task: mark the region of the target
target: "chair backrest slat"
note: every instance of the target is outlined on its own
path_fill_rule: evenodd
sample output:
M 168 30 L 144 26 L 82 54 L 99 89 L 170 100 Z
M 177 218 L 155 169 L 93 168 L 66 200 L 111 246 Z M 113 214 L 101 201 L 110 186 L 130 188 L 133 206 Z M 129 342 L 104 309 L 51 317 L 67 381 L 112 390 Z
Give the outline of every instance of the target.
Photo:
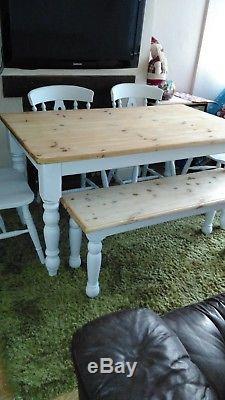
M 118 103 L 118 107 L 133 107 L 139 105 L 147 105 L 149 99 L 158 101 L 162 99 L 163 90 L 156 86 L 152 86 L 144 84 L 127 83 L 124 83 L 113 86 L 111 90 L 111 95 L 112 105 L 115 109 L 116 105 L 116 101 Z
M 28 94 L 28 98 L 31 105 L 33 111 L 37 111 L 37 105 L 40 104 L 43 111 L 47 111 L 46 103 L 50 102 L 54 102 L 54 110 L 66 110 L 65 101 L 73 101 L 75 111 L 78 107 L 78 102 L 86 102 L 86 108 L 89 109 L 92 102 L 93 102 L 94 92 L 90 89 L 85 88 L 77 86 L 69 85 L 53 85 L 51 86 L 46 86 L 31 90 Z

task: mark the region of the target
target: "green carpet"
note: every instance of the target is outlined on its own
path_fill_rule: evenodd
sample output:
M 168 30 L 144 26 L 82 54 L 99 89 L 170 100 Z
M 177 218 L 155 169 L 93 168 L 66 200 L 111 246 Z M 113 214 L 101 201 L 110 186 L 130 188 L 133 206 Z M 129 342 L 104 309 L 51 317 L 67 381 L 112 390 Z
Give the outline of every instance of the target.
M 62 263 L 59 276 L 50 278 L 43 267 L 39 264 L 27 235 L 0 242 L 0 335 L 3 359 L 15 396 L 15 400 L 37 400 L 52 399 L 58 394 L 73 390 L 75 383 L 70 354 L 70 343 L 74 331 L 88 321 L 106 313 L 125 308 L 142 307 L 149 307 L 159 313 L 200 300 L 225 290 L 225 232 L 218 228 L 218 220 L 213 234 L 206 238 L 200 231 L 202 217 L 190 218 L 108 238 L 104 241 L 102 271 L 100 276 L 101 294 L 97 299 L 91 300 L 85 296 L 86 274 L 85 261 L 86 241 L 82 247 L 83 267 L 78 270 L 73 270 L 68 267 L 67 217 L 62 211 L 61 232 L 61 251 Z M 36 205 L 32 210 L 39 232 L 42 228 L 41 213 Z M 11 226 L 18 224 L 17 217 L 7 214 L 6 218 Z

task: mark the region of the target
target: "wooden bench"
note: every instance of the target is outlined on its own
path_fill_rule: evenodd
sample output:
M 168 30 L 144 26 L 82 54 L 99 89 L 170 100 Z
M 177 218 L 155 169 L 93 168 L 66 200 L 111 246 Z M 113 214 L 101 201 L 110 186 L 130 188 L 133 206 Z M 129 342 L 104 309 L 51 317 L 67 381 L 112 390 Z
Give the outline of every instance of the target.
M 225 169 L 219 169 L 170 177 L 157 180 L 126 185 L 112 186 L 106 189 L 96 189 L 75 194 L 65 195 L 62 199 L 62 203 L 70 215 L 70 240 L 71 252 L 69 262 L 70 266 L 75 268 L 81 265 L 80 250 L 82 231 L 86 234 L 89 242 L 87 260 L 88 280 L 85 293 L 90 297 L 96 297 L 99 292 L 99 277 L 101 262 L 102 241 L 105 237 L 123 232 L 153 225 L 168 221 L 199 214 L 207 214 L 204 224 L 203 231 L 210 232 L 211 228 L 209 224 L 215 211 L 224 208 L 225 204 Z

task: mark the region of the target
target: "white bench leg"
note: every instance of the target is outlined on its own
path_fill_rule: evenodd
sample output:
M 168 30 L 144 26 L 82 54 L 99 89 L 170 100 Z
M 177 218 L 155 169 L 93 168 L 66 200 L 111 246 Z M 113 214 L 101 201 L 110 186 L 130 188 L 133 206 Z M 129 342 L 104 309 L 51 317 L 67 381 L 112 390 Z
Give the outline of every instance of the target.
M 44 264 L 45 264 L 45 260 L 44 256 L 39 239 L 36 228 L 33 221 L 32 217 L 29 210 L 28 206 L 23 206 L 21 207 L 22 211 L 24 220 L 29 232 L 30 236 L 32 240 L 36 250 L 41 263 Z
M 97 296 L 100 292 L 99 283 L 98 278 L 99 280 L 99 275 L 100 271 L 102 255 L 101 252 L 102 248 L 102 244 L 101 241 L 97 242 L 92 242 L 94 241 L 89 240 L 88 247 L 87 264 L 88 282 L 87 280 L 86 292 L 87 296 L 92 298 Z
M 206 215 L 205 213 L 205 220 L 203 224 L 201 229 L 203 233 L 207 235 L 207 234 L 211 234 L 213 229 L 213 221 L 215 217 L 216 213 L 216 211 L 212 210 L 213 211 L 209 211 Z
M 70 218 L 69 226 L 70 224 L 69 233 L 70 249 L 70 253 L 69 264 L 71 268 L 77 268 L 81 266 L 80 250 L 82 238 L 82 231 L 80 228 L 72 218 Z
M 220 220 L 220 225 L 221 229 L 225 229 L 225 209 L 222 209 Z

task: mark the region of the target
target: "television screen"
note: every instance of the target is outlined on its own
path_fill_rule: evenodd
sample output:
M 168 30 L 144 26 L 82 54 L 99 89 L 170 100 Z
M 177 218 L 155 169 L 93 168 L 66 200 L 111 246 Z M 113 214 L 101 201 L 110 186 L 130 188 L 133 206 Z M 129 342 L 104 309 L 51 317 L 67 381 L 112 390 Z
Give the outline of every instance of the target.
M 2 0 L 1 11 L 3 47 L 3 61 L 5 66 L 11 67 L 34 68 L 94 68 L 133 67 L 137 66 L 141 37 L 145 0 L 41 0 Z

